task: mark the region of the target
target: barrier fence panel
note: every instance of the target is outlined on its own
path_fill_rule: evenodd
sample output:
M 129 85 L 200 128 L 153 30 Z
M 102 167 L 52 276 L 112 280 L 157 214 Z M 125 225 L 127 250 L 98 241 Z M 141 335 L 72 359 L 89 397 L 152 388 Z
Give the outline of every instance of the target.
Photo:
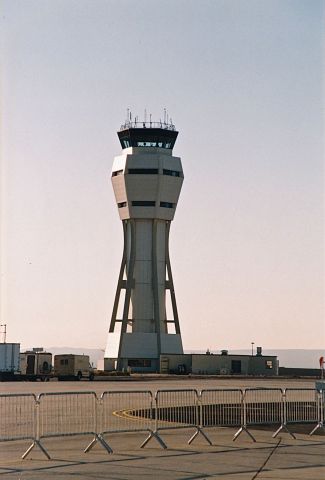
M 36 440 L 36 396 L 33 394 L 0 394 L 0 441 L 21 440 L 27 439 Z
M 284 403 L 285 407 L 284 412 L 284 425 L 293 424 L 305 424 L 314 423 L 318 425 L 322 422 L 321 415 L 322 410 L 321 405 L 321 394 L 316 389 L 308 388 L 304 389 L 294 388 L 286 388 L 284 391 Z M 315 427 L 312 432 L 316 431 Z
M 267 388 L 260 389 L 248 388 L 244 390 L 245 422 L 246 426 L 251 425 L 281 424 L 283 415 L 283 391 L 279 388 Z
M 237 427 L 242 425 L 242 391 L 239 389 L 206 389 L 201 391 L 199 396 L 200 410 L 200 427 L 205 429 L 211 427 Z
M 283 392 L 281 388 L 246 388 L 243 392 L 243 415 L 244 413 L 243 422 L 243 428 L 249 433 L 247 429 L 249 426 L 264 425 L 283 425 L 283 419 L 284 409 Z
M 0 394 L 0 441 L 17 440 L 31 439 L 32 443 L 22 456 L 23 459 L 27 457 L 31 450 L 37 445 L 45 455 L 49 458 L 48 454 L 44 450 L 37 438 L 37 402 L 35 394 Z
M 242 406 L 241 408 L 242 400 L 242 391 L 239 389 L 209 389 L 205 390 L 202 390 L 200 394 L 201 414 L 201 419 L 200 423 L 202 427 L 240 426 L 241 424 Z
M 153 412 L 153 396 L 151 391 L 142 391 L 124 391 L 104 392 L 100 398 L 100 405 L 98 426 L 101 437 L 106 434 L 112 433 L 133 432 L 142 432 L 146 431 L 153 432 L 155 428 L 155 422 Z
M 156 429 L 158 430 L 182 428 L 195 427 L 195 428 L 199 425 L 198 402 L 198 394 L 196 389 L 184 389 L 182 390 L 158 390 L 156 394 Z
M 196 432 L 189 441 L 189 443 L 193 440 L 198 433 L 201 433 L 199 422 L 199 415 L 198 392 L 194 389 L 182 389 L 178 390 L 157 390 L 155 397 L 155 418 L 156 422 L 155 427 L 155 433 L 163 430 L 187 428 L 195 428 Z M 150 436 L 147 440 L 151 438 Z
M 98 438 L 97 427 L 97 406 L 98 400 L 95 392 L 81 392 L 65 392 L 41 393 L 38 398 L 39 408 L 38 421 L 38 439 L 54 437 L 82 435 L 94 435 L 94 439 L 98 440 L 107 451 L 112 452 L 102 439 Z

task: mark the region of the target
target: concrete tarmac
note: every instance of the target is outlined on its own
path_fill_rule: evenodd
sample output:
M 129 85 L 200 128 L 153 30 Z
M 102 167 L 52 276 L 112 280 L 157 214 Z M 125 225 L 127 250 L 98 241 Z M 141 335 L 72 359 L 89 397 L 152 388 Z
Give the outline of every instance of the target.
M 0 382 L 0 393 L 32 393 L 37 394 L 43 392 L 86 391 L 95 391 L 97 394 L 105 391 L 150 390 L 154 392 L 159 389 L 178 389 L 195 388 L 199 390 L 209 388 L 235 388 L 256 387 L 279 388 L 315 388 L 315 379 L 311 378 L 299 379 L 288 379 L 279 377 L 265 378 L 241 377 L 231 378 L 215 376 L 216 377 L 192 376 L 161 376 L 157 375 L 149 376 L 132 375 L 131 377 L 113 377 L 109 380 L 104 380 L 103 377 L 95 377 L 95 381 L 91 382 L 87 380 L 65 382 L 54 379 L 49 382 Z
M 110 435 L 105 438 L 114 450 L 114 454 L 109 454 L 97 444 L 88 454 L 82 452 L 92 437 L 71 437 L 56 439 L 47 439 L 42 442 L 53 459 L 47 460 L 40 450 L 35 447 L 28 458 L 22 461 L 20 457 L 30 442 L 8 442 L 0 444 L 0 476 L 5 479 L 28 480 L 40 479 L 81 480 L 101 479 L 124 480 L 144 479 L 187 480 L 222 478 L 229 480 L 280 479 L 300 480 L 298 479 L 325 480 L 325 436 L 317 435 L 310 437 L 305 434 L 298 434 L 295 441 L 286 434 L 280 434 L 276 439 L 272 439 L 270 431 L 259 431 L 251 430 L 257 440 L 255 444 L 243 433 L 236 442 L 232 441 L 233 429 L 219 428 L 207 432 L 214 445 L 209 445 L 201 438 L 197 438 L 191 446 L 187 445 L 187 441 L 193 431 L 176 430 L 163 433 L 162 437 L 169 447 L 164 451 L 154 439 L 143 449 L 138 448 L 146 436 L 142 433 Z
M 276 439 L 272 439 L 273 430 L 265 427 L 250 429 L 256 439 L 256 444 L 243 432 L 234 443 L 232 439 L 236 429 L 230 428 L 214 428 L 205 430 L 214 445 L 208 445 L 202 436 L 198 436 L 190 446 L 186 443 L 195 430 L 191 429 L 173 430 L 161 432 L 161 436 L 168 446 L 168 450 L 163 450 L 155 439 L 151 440 L 144 449 L 139 447 L 146 437 L 146 433 L 123 433 L 106 435 L 106 440 L 115 452 L 109 455 L 98 443 L 88 454 L 82 452 L 91 440 L 92 436 L 66 437 L 41 440 L 51 456 L 49 461 L 36 446 L 26 459 L 22 461 L 21 456 L 29 445 L 29 441 L 0 442 L 0 477 L 5 479 L 34 480 L 42 479 L 79 480 L 101 479 L 124 480 L 152 479 L 189 480 L 223 478 L 229 480 L 296 479 L 325 480 L 325 432 L 321 431 L 311 437 L 307 434 L 313 426 L 289 426 L 296 434 L 297 440 L 292 439 L 286 432 L 281 432 Z M 248 386 L 264 386 L 301 387 L 313 387 L 313 381 L 284 381 L 277 379 L 261 383 L 252 379 L 237 381 L 228 380 L 226 384 L 220 385 L 221 380 L 180 380 L 176 382 L 165 382 L 157 379 L 152 382 L 82 382 L 16 383 L 0 384 L 0 393 L 38 393 L 48 391 L 94 390 L 99 393 L 105 390 L 124 390 L 168 388 L 213 388 L 219 386 L 237 388 Z

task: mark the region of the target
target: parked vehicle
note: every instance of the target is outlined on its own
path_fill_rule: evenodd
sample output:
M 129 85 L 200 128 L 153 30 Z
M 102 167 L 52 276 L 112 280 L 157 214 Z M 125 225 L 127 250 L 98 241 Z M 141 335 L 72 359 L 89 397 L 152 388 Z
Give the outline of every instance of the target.
M 19 360 L 20 344 L 18 343 L 0 343 L 0 381 L 4 381 L 11 380 L 15 379 L 19 372 L 20 358 Z
M 89 362 L 89 356 L 87 355 L 66 354 L 54 355 L 54 376 L 58 378 L 58 380 L 73 380 L 71 379 L 80 380 L 85 377 L 90 380 L 94 380 L 94 373 L 92 368 Z
M 33 349 L 32 351 L 28 351 L 20 353 L 20 372 L 22 380 L 27 380 L 36 381 L 36 380 L 47 381 L 51 379 L 52 373 L 52 354 L 48 352 L 45 352 L 41 349 Z

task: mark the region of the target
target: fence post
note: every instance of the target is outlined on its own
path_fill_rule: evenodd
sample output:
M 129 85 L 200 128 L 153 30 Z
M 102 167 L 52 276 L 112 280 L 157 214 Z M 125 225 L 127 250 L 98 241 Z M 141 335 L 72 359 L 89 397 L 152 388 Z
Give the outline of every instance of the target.
M 204 431 L 202 426 L 203 422 L 202 415 L 203 417 L 202 404 L 202 391 L 200 391 L 197 395 L 197 396 L 196 417 L 197 421 L 196 431 L 189 440 L 187 444 L 191 444 L 196 437 L 200 434 L 202 435 L 207 442 L 208 444 L 212 446 L 212 442 L 211 441 Z
M 141 445 L 140 448 L 144 448 L 151 439 L 154 438 L 156 439 L 163 449 L 167 449 L 167 446 L 158 433 L 158 402 L 157 398 L 158 390 L 155 394 L 154 399 L 154 406 L 151 410 L 151 415 L 152 415 L 154 411 L 155 419 L 154 426 L 154 430 L 150 432 L 148 436 Z
M 243 431 L 251 438 L 253 442 L 257 442 L 256 441 L 252 434 L 248 431 L 247 426 L 247 412 L 246 393 L 246 389 L 242 390 L 241 389 L 242 395 L 241 405 L 242 407 L 242 415 L 241 426 L 237 432 L 235 434 L 233 438 L 233 441 L 235 441 Z
M 321 391 L 316 390 L 316 394 L 318 397 L 318 423 L 315 427 L 310 433 L 309 435 L 312 435 L 319 429 L 325 430 L 324 423 L 324 407 L 325 397 L 325 393 L 322 389 Z
M 47 458 L 49 461 L 51 458 L 47 451 L 43 446 L 40 441 L 40 409 L 39 404 L 40 406 L 40 397 L 44 394 L 40 394 L 37 398 L 35 396 L 35 408 L 36 430 L 36 437 L 33 442 L 27 450 L 22 456 L 22 459 L 25 459 L 29 454 L 35 446 L 37 446 Z
M 286 389 L 287 388 L 283 389 L 283 400 L 282 421 L 280 426 L 276 432 L 272 435 L 272 438 L 276 438 L 279 433 L 283 430 L 284 430 L 294 439 L 296 439 L 295 435 L 288 429 L 287 424 L 287 407 L 288 409 Z
M 95 396 L 96 400 L 95 407 L 95 429 L 94 427 L 95 432 L 93 440 L 90 443 L 84 450 L 84 453 L 88 453 L 95 445 L 98 441 L 109 454 L 110 454 L 114 453 L 112 449 L 100 434 L 98 425 L 100 424 L 99 420 L 99 416 L 101 416 L 102 397 L 103 393 L 99 399 L 96 393 Z

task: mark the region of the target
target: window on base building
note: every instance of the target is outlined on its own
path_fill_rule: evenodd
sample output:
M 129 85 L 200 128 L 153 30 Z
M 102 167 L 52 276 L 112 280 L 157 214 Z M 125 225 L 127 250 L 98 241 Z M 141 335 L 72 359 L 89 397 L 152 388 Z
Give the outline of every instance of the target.
M 151 367 L 151 359 L 128 359 L 128 366 L 131 367 Z
M 266 359 L 265 364 L 266 369 L 273 369 L 273 361 L 271 360 L 267 360 Z

